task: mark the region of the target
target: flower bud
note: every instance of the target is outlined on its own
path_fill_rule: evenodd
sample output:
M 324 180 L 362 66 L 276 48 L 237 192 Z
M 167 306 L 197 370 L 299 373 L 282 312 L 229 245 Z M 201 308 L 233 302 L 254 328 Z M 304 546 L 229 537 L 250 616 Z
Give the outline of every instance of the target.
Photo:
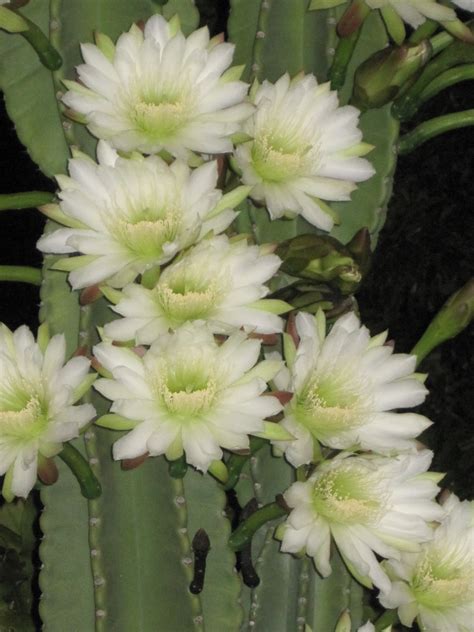
M 361 109 L 378 108 L 395 99 L 399 94 L 413 83 L 431 56 L 431 45 L 427 40 L 415 46 L 407 44 L 400 46 L 391 46 L 377 52 L 359 66 L 355 74 L 352 103 Z
M 325 236 L 306 234 L 280 243 L 275 253 L 284 261 L 281 268 L 284 272 L 300 278 L 326 283 L 338 289 L 341 293 L 346 294 L 354 292 L 361 280 L 367 266 L 362 271 L 359 261 L 366 261 L 368 257 L 364 244 L 364 240 L 356 240 L 354 247 L 365 252 L 350 252 L 349 245 L 345 246 L 330 236 Z

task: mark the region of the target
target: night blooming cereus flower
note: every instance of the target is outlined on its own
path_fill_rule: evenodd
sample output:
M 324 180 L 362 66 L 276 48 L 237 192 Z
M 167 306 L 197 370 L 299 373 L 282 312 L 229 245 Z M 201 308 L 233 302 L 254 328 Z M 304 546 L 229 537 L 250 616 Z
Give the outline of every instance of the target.
M 213 238 L 204 240 L 192 248 L 163 271 L 155 287 L 151 289 L 135 284 L 128 285 L 123 292 L 123 297 L 114 309 L 124 317 L 105 325 L 105 335 L 116 340 L 134 340 L 139 344 L 151 344 L 157 337 L 190 321 L 205 320 L 214 333 L 230 333 L 241 326 L 248 331 L 267 334 L 281 332 L 283 328 L 283 320 L 276 315 L 292 308 L 284 302 L 263 298 L 270 292 L 264 284 L 274 275 L 282 262 L 278 257 L 257 246 L 249 246 L 245 240 L 230 241 L 224 234 Z
M 243 124 L 243 129 L 252 139 L 236 147 L 235 159 L 244 183 L 253 186 L 250 195 L 256 200 L 265 204 L 272 219 L 291 214 L 300 214 L 311 224 L 328 231 L 333 227 L 334 213 L 322 200 L 338 201 L 350 199 L 350 194 L 356 187 L 355 183 L 369 179 L 375 171 L 368 161 L 360 157 L 373 147 L 361 142 L 363 136 L 358 128 L 359 111 L 351 106 L 339 107 L 337 93 L 330 90 L 330 83 L 318 85 L 314 75 L 298 76 L 292 79 L 286 73 L 275 84 L 265 81 L 254 92 L 253 99 L 257 111 Z
M 385 346 L 386 333 L 371 338 L 368 329 L 362 325 L 354 313 L 347 314 L 338 319 L 327 336 L 325 318 L 322 311 L 315 317 L 306 313 L 299 313 L 296 318 L 296 330 L 300 340 L 296 350 L 287 336 L 286 352 L 289 372 L 283 372 L 278 387 L 295 393 L 285 408 L 283 425 L 297 440 L 276 446 L 285 450 L 286 459 L 295 467 L 312 462 L 314 452 L 319 453 L 319 443 L 337 449 L 368 450 L 387 455 L 416 449 L 415 437 L 432 423 L 426 418 L 418 414 L 389 412 L 394 409 L 411 407 L 423 402 L 428 391 L 413 373 L 417 357 L 406 354 L 394 354 L 392 346 Z
M 48 216 L 69 227 L 54 231 L 39 240 L 38 247 L 42 252 L 81 254 L 55 263 L 55 268 L 70 271 L 69 280 L 74 290 L 106 281 L 113 287 L 122 287 L 150 268 L 166 263 L 181 250 L 190 246 L 211 232 L 218 233 L 226 229 L 236 215 L 229 206 L 238 204 L 248 191 L 248 187 L 239 187 L 225 196 L 216 188 L 217 171 L 216 162 L 206 163 L 192 171 L 183 161 L 176 161 L 169 166 L 158 156 L 122 158 L 105 141 L 98 143 L 98 164 L 83 154 L 76 155 L 69 163 L 70 177 L 58 175 L 60 206 L 48 205 L 42 209 Z
M 231 136 L 240 129 L 240 124 L 252 111 L 252 106 L 245 101 L 248 85 L 238 80 L 244 67 L 230 69 L 234 48 L 232 44 L 220 42 L 218 38 L 210 39 L 207 27 L 199 29 L 186 38 L 180 30 L 177 18 L 168 23 L 163 17 L 156 15 L 148 19 L 143 32 L 134 24 L 128 32 L 120 36 L 115 47 L 110 39 L 100 33 L 96 45 L 82 44 L 82 54 L 86 63 L 77 67 L 80 83 L 65 81 L 69 91 L 62 99 L 73 111 L 82 115 L 90 131 L 99 138 L 108 140 L 115 148 L 126 151 L 136 150 L 148 154 L 165 150 L 175 156 L 186 158 L 190 150 L 209 154 L 228 152 L 233 148 Z
M 317 569 L 324 578 L 331 573 L 330 558 L 331 534 L 344 560 L 357 579 L 370 588 L 372 584 L 384 590 L 390 590 L 390 580 L 379 564 L 374 552 L 383 557 L 400 559 L 400 551 L 418 551 L 421 543 L 432 539 L 432 528 L 429 523 L 443 518 L 445 511 L 433 500 L 439 491 L 437 483 L 443 475 L 427 472 L 433 455 L 430 451 L 425 450 L 418 453 L 391 458 L 376 456 L 349 456 L 343 453 L 319 466 L 307 482 L 295 482 L 284 494 L 285 501 L 292 510 L 287 519 L 277 530 L 277 537 L 282 540 L 281 548 L 283 552 L 298 553 L 304 551 L 313 558 Z
M 0 475 L 6 474 L 3 489 L 4 496 L 9 500 L 14 496 L 26 497 L 36 482 L 39 461 L 43 458 L 49 458 L 59 453 L 63 447 L 62 443 L 78 436 L 80 429 L 94 417 L 95 410 L 91 404 L 74 405 L 90 385 L 94 375 L 88 375 L 90 361 L 83 357 L 75 357 L 65 364 L 65 339 L 63 335 L 56 335 L 49 341 L 47 335 L 43 335 L 38 345 L 28 327 L 23 326 L 13 332 L 1 323 L 0 335 Z
M 243 332 L 235 332 L 222 345 L 218 344 L 207 327 L 202 323 L 183 326 L 174 333 L 161 335 L 142 359 L 130 350 L 102 342 L 94 348 L 95 357 L 112 375 L 114 379 L 99 379 L 95 386 L 105 397 L 113 401 L 110 414 L 100 418 L 97 423 L 110 428 L 132 430 L 113 445 L 114 459 L 131 459 L 148 453 L 152 456 L 164 454 L 170 460 L 177 460 L 185 452 L 186 462 L 205 472 L 212 462 L 222 458 L 222 448 L 233 450 L 248 449 L 250 435 L 280 430 L 278 424 L 263 421 L 281 411 L 281 405 L 275 397 L 262 396 L 267 387 L 266 383 L 281 369 L 281 362 L 264 361 L 257 364 L 260 351 L 260 341 L 254 339 L 248 340 Z
M 422 632 L 471 632 L 474 628 L 474 501 L 460 501 L 455 495 L 451 495 L 443 505 L 448 514 L 443 522 L 436 528 L 433 540 L 423 545 L 420 552 L 411 554 L 404 553 L 399 561 L 386 562 L 387 570 L 393 582 L 389 591 L 380 595 L 379 599 L 385 608 L 397 608 L 400 621 L 410 628 L 415 618 Z

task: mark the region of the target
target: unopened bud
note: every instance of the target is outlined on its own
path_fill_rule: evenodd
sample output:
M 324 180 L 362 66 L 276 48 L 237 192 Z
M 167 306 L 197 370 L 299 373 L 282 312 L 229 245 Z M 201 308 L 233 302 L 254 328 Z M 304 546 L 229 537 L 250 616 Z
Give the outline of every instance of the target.
M 472 278 L 459 290 L 451 296 L 431 322 L 422 337 L 415 346 L 411 353 L 417 355 L 418 363 L 433 349 L 445 341 L 454 337 L 467 327 L 474 318 L 474 278 Z
M 354 89 L 352 99 L 352 104 L 361 109 L 378 108 L 392 101 L 412 85 L 431 56 L 432 50 L 429 41 L 423 41 L 417 45 L 404 44 L 400 46 L 391 46 L 375 53 L 359 66 L 354 77 Z
M 356 257 L 350 250 L 335 239 L 329 236 L 309 235 L 299 236 L 280 243 L 275 253 L 283 260 L 281 270 L 293 276 L 313 281 L 327 283 L 336 288 L 343 294 L 354 292 L 361 280 L 363 274 Z

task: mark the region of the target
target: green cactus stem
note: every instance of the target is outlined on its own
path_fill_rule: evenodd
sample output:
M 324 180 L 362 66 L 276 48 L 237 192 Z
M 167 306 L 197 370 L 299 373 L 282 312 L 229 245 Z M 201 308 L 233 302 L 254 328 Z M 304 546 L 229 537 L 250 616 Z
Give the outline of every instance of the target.
M 29 191 L 31 192 L 8 194 L 0 194 L 0 210 L 6 210 L 25 209 L 37 207 L 52 202 L 55 196 L 51 193 L 38 191 Z
M 474 109 L 470 109 L 433 118 L 420 124 L 412 131 L 401 137 L 399 144 L 399 154 L 403 155 L 411 152 L 422 144 L 435 137 L 453 130 L 469 127 L 474 125 Z
M 16 266 L 0 265 L 0 281 L 19 282 L 28 283 L 34 285 L 40 286 L 42 282 L 42 277 L 41 270 L 30 266 Z

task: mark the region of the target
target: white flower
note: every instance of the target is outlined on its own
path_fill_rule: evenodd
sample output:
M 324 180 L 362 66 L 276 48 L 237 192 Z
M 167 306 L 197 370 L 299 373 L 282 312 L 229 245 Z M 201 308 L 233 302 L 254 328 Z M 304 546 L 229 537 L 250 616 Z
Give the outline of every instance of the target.
M 248 434 L 264 433 L 266 426 L 264 419 L 279 412 L 282 408 L 276 398 L 262 395 L 266 389 L 266 383 L 280 368 L 280 362 L 262 362 L 257 365 L 260 349 L 260 340 L 247 340 L 243 332 L 235 332 L 220 347 L 204 324 L 184 325 L 173 334 L 163 334 L 141 359 L 130 350 L 102 343 L 95 347 L 95 354 L 100 363 L 112 373 L 114 379 L 99 379 L 96 385 L 97 390 L 113 402 L 111 411 L 119 415 L 116 425 L 113 417 L 106 416 L 108 427 L 124 428 L 122 417 L 127 418 L 129 432 L 112 446 L 114 459 L 129 459 L 148 453 L 153 456 L 165 454 L 168 459 L 175 460 L 185 452 L 186 461 L 205 472 L 212 462 L 222 457 L 222 448 L 237 450 L 249 448 Z
M 324 578 L 331 573 L 330 558 L 330 541 L 332 536 L 350 571 L 366 586 L 374 585 L 389 591 L 390 581 L 374 555 L 399 559 L 401 550 L 417 551 L 420 543 L 432 539 L 432 529 L 429 522 L 443 518 L 444 510 L 433 501 L 439 490 L 436 484 L 440 475 L 426 472 L 432 459 L 432 453 L 426 450 L 419 453 L 392 458 L 372 456 L 349 456 L 343 454 L 319 466 L 307 482 L 295 482 L 284 494 L 285 501 L 293 510 L 277 534 L 282 540 L 281 551 L 297 553 L 303 550 L 314 559 L 315 566 Z
M 7 494 L 26 497 L 36 482 L 39 455 L 48 458 L 56 455 L 63 449 L 62 443 L 78 436 L 79 430 L 93 418 L 96 410 L 89 404 L 73 406 L 82 394 L 82 387 L 90 381 L 87 375 L 90 363 L 85 357 L 75 357 L 65 364 L 65 340 L 63 334 L 52 337 L 43 353 L 27 326 L 22 326 L 13 333 L 5 325 L 0 324 L 0 475 L 6 474 L 5 482 Z
M 269 280 L 277 270 L 281 262 L 276 255 L 262 253 L 258 246 L 249 246 L 245 240 L 231 242 L 224 234 L 211 239 L 202 241 L 165 269 L 153 290 L 136 284 L 128 285 L 123 292 L 123 297 L 114 310 L 125 317 L 105 325 L 105 335 L 116 340 L 135 340 L 139 344 L 150 344 L 169 329 L 176 329 L 188 321 L 206 320 L 213 333 L 230 333 L 237 328 L 263 333 L 282 332 L 283 320 L 267 310 L 275 309 L 285 311 L 291 307 L 282 302 L 264 299 L 269 290 L 263 283 Z
M 452 494 L 442 507 L 448 512 L 446 518 L 435 531 L 433 540 L 423 546 L 420 552 L 413 554 L 403 554 L 400 561 L 391 561 L 386 564 L 393 581 L 390 590 L 383 592 L 379 598 L 385 608 L 398 608 L 399 620 L 410 628 L 415 617 L 422 632 L 473 632 L 474 625 L 474 501 L 461 501 Z
M 390 412 L 394 409 L 416 406 L 424 401 L 427 390 L 413 374 L 416 362 L 415 356 L 404 354 L 394 354 L 392 347 L 383 345 L 387 334 L 372 337 L 354 313 L 349 313 L 338 319 L 327 336 L 324 316 L 322 311 L 317 318 L 303 312 L 296 316 L 296 327 L 300 340 L 294 360 L 287 358 L 290 369 L 287 385 L 279 384 L 280 389 L 294 391 L 294 396 L 285 408 L 285 419 L 281 424 L 298 439 L 290 443 L 277 444 L 284 449 L 287 458 L 295 467 L 311 462 L 317 442 L 336 449 L 367 450 L 388 455 L 402 451 L 413 451 L 417 447 L 414 438 L 432 423 L 419 414 Z
M 257 111 L 242 127 L 253 139 L 237 147 L 235 155 L 237 165 L 242 171 L 242 179 L 245 184 L 254 186 L 250 195 L 256 200 L 265 203 L 273 220 L 287 214 L 299 213 L 310 223 L 325 230 L 332 229 L 334 213 L 321 200 L 349 200 L 356 183 L 370 178 L 375 172 L 369 162 L 359 156 L 368 151 L 368 146 L 361 143 L 362 135 L 357 126 L 360 111 L 351 106 L 338 107 L 337 93 L 330 90 L 329 83 L 318 85 L 314 75 L 298 76 L 291 80 L 286 73 L 274 85 L 265 80 L 253 96 Z
M 136 150 L 149 154 L 165 150 L 176 156 L 185 158 L 190 150 L 212 154 L 232 151 L 231 136 L 239 130 L 241 121 L 249 115 L 253 108 L 249 103 L 244 103 L 248 85 L 238 80 L 242 69 L 232 68 L 226 72 L 232 61 L 234 45 L 209 39 L 209 31 L 205 26 L 185 38 L 174 19 L 170 24 L 161 16 L 155 15 L 148 20 L 143 32 L 135 25 L 119 37 L 116 46 L 107 38 L 99 35 L 98 46 L 83 44 L 81 48 L 85 63 L 77 68 L 80 83 L 65 82 L 70 90 L 62 100 L 74 111 L 84 115 L 88 129 L 99 138 L 108 140 L 115 148 L 126 151 Z
M 106 281 L 114 287 L 122 287 L 150 268 L 167 262 L 181 250 L 195 243 L 211 231 L 218 233 L 226 229 L 236 214 L 224 205 L 229 196 L 224 196 L 216 189 L 217 171 L 215 162 L 207 163 L 192 171 L 183 161 L 176 161 L 169 166 L 157 156 L 122 159 L 103 141 L 98 144 L 98 165 L 82 154 L 69 162 L 70 177 L 61 176 L 57 178 L 62 190 L 59 194 L 61 200 L 60 209 L 46 210 L 52 216 L 68 226 L 41 237 L 37 247 L 44 252 L 59 253 L 79 253 L 86 256 L 66 259 L 56 264 L 56 268 L 70 271 L 69 279 L 74 290 Z
M 396 13 L 405 22 L 414 28 L 416 28 L 424 22 L 428 18 L 440 22 L 456 20 L 456 15 L 453 9 L 442 5 L 435 0 L 365 0 L 366 4 L 372 9 L 390 9 Z

